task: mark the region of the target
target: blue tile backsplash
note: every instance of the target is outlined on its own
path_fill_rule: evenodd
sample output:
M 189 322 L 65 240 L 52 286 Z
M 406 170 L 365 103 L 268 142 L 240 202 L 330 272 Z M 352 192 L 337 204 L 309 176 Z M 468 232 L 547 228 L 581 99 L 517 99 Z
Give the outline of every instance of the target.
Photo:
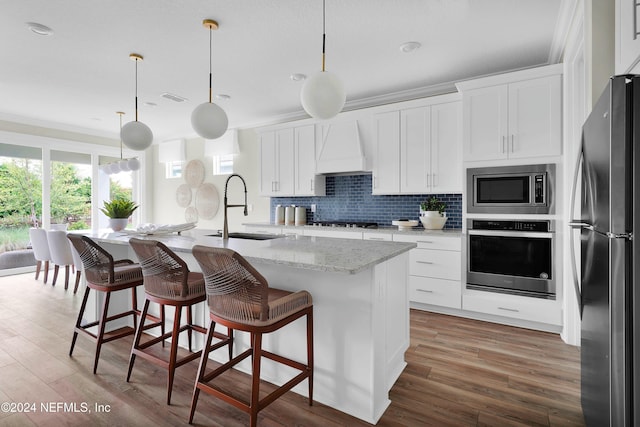
M 372 195 L 372 175 L 350 175 L 348 176 L 326 176 L 326 196 L 320 197 L 271 197 L 271 222 L 275 222 L 274 213 L 276 205 L 290 205 L 303 206 L 307 208 L 307 222 L 318 221 L 329 221 L 334 220 L 360 222 L 374 222 L 381 226 L 392 225 L 392 220 L 403 219 L 419 219 L 419 203 L 435 196 L 447 204 L 446 213 L 448 217 L 445 228 L 462 228 L 462 194 L 396 195 Z M 316 204 L 316 214 L 311 213 L 310 206 Z

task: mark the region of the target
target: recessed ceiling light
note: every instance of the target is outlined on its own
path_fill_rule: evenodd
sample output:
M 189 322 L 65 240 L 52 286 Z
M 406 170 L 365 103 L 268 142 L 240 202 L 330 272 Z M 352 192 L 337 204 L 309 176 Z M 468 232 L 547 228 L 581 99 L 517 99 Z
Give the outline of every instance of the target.
M 229 100 L 231 98 L 230 95 L 224 94 L 218 94 L 214 96 L 214 97 L 219 100 Z
M 164 93 L 162 93 L 161 96 L 167 99 L 177 102 L 182 102 L 187 100 L 187 99 L 181 96 L 166 92 Z
M 153 102 L 144 102 L 143 105 L 147 107 L 151 107 L 152 108 L 157 106 L 157 104 Z
M 33 22 L 27 22 L 26 25 L 29 30 L 36 34 L 44 36 L 48 36 L 53 34 L 53 30 L 49 27 L 45 26 L 45 25 Z
M 421 47 L 421 44 L 418 42 L 408 42 L 401 44 L 399 50 L 403 53 L 411 53 Z
M 306 79 L 306 75 L 304 74 L 299 73 L 295 73 L 290 75 L 290 79 L 293 81 L 302 81 Z

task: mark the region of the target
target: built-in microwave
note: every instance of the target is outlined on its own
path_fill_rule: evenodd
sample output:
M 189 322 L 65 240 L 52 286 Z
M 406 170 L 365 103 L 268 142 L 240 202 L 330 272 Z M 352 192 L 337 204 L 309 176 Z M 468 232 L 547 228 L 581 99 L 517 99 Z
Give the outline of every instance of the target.
M 528 165 L 476 168 L 467 168 L 467 213 L 473 213 L 542 214 L 549 214 L 554 213 L 553 191 L 555 180 L 555 164 L 536 164 Z

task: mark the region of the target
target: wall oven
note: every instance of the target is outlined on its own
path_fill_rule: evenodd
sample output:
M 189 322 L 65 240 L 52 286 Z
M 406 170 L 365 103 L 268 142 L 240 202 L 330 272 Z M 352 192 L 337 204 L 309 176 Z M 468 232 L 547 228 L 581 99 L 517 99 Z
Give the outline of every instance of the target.
M 467 168 L 467 212 L 472 213 L 547 214 L 553 213 L 554 207 L 553 198 L 555 178 L 555 164 L 538 164 L 534 165 L 526 165 L 479 168 Z
M 467 234 L 467 289 L 482 290 L 551 299 L 556 299 L 556 277 L 554 265 L 554 247 L 555 241 L 554 224 L 553 220 L 499 220 L 469 219 Z

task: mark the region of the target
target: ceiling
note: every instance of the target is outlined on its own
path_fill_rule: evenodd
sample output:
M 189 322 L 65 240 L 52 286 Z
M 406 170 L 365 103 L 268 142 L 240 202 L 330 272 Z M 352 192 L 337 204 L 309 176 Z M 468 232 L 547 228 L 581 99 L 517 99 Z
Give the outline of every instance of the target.
M 191 110 L 208 99 L 209 33 L 202 25 L 203 18 L 217 19 L 221 28 L 213 33 L 213 93 L 230 95 L 228 100 L 213 100 L 227 112 L 231 126 L 240 128 L 307 117 L 300 105 L 299 95 L 303 82 L 290 80 L 291 73 L 313 74 L 320 70 L 322 41 L 322 0 L 108 0 L 0 0 L 0 119 L 117 138 L 119 121 L 116 111 L 125 111 L 124 123 L 134 119 L 135 65 L 128 57 L 133 51 L 145 57 L 138 67 L 139 119 L 153 130 L 155 143 L 178 137 L 196 136 L 190 125 Z M 338 75 L 346 88 L 348 109 L 454 91 L 453 82 L 486 75 L 560 62 L 570 0 L 326 0 L 327 69 Z M 27 22 L 43 23 L 55 32 L 48 36 L 36 35 L 26 27 Z M 409 54 L 400 52 L 401 43 L 418 41 L 422 47 Z M 165 92 L 187 98 L 179 103 L 160 96 Z

